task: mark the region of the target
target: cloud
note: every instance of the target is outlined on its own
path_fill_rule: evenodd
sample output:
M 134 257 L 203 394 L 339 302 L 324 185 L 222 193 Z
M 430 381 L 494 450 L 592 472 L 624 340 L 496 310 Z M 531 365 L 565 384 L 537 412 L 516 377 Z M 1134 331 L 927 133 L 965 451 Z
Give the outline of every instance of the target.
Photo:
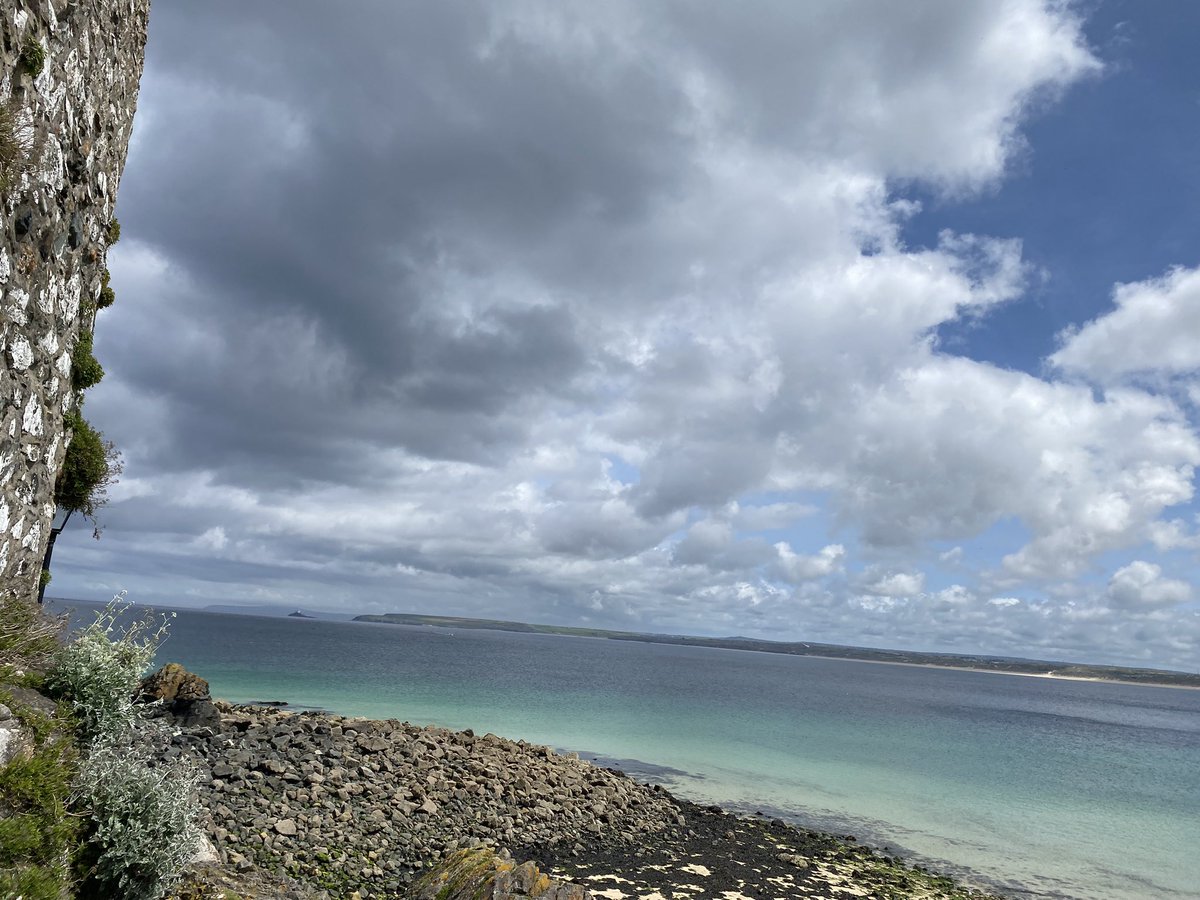
M 1190 528 L 1182 519 L 1173 519 L 1168 521 L 1158 520 L 1151 523 L 1148 529 L 1148 537 L 1155 548 L 1160 551 L 1168 551 L 1182 548 L 1200 550 L 1200 532 Z
M 1192 594 L 1190 585 L 1183 581 L 1162 577 L 1162 568 L 1155 564 L 1137 560 L 1116 571 L 1110 580 L 1105 595 L 1106 601 L 1114 607 L 1129 609 L 1146 609 L 1181 604 L 1191 599 Z
M 884 574 L 877 574 L 869 577 L 863 587 L 872 595 L 897 598 L 912 596 L 920 593 L 924 585 L 924 576 L 920 573 L 911 573 L 896 572 Z
M 88 410 L 126 452 L 125 485 L 114 491 L 105 541 L 64 552 L 56 586 L 86 592 L 119 583 L 152 598 L 192 602 L 256 599 L 352 610 L 423 609 L 597 625 L 1068 653 L 1118 646 L 1068 602 L 1102 610 L 1085 583 L 1098 560 L 1129 557 L 1190 499 L 1200 444 L 1184 404 L 1136 385 L 1103 392 L 950 354 L 935 337 L 943 324 L 979 318 L 1022 297 L 1031 276 L 1017 236 L 945 232 L 927 247 L 904 241 L 918 183 L 944 202 L 994 186 L 1027 151 L 1020 129 L 1031 113 L 1098 70 L 1075 13 L 1060 4 L 939 2 L 851 6 L 767 3 L 752 16 L 717 5 L 538 3 L 501 6 L 463 1 L 429 7 L 373 2 L 333 19 L 318 2 L 293 2 L 285 19 L 259 6 L 224 2 L 156 8 L 133 147 L 120 194 L 124 239 L 110 255 L 119 302 L 102 317 L 97 342 L 109 373 Z M 1148 640 L 1174 659 L 1185 653 L 1151 623 Z M 945 540 L 962 549 L 941 561 L 931 546 Z M 1068 583 L 1070 599 L 1037 599 Z
M 778 554 L 778 565 L 785 579 L 795 583 L 813 580 L 833 574 L 841 570 L 846 553 L 845 547 L 839 544 L 828 545 L 812 556 L 796 554 L 787 542 L 780 542 L 774 546 Z
M 1200 373 L 1200 343 L 1194 338 L 1200 331 L 1200 269 L 1176 267 L 1162 277 L 1117 286 L 1113 295 L 1114 309 L 1076 329 L 1069 329 L 1058 336 L 1062 347 L 1049 358 L 1051 363 L 1069 373 L 1079 375 L 1101 383 L 1113 383 L 1135 375 L 1185 376 Z
M 1003 8 L 940 2 L 872 7 L 870 15 L 848 6 L 800 7 L 777 1 L 750 17 L 735 9 L 716 9 L 701 17 L 685 4 L 670 5 L 670 26 L 683 36 L 682 46 L 694 49 L 682 58 L 694 60 L 691 74 L 713 109 L 758 141 L 787 151 L 799 147 L 826 158 L 851 160 L 856 166 L 891 177 L 928 179 L 951 186 L 975 186 L 998 176 L 1019 143 L 1014 114 L 1037 91 L 1052 91 L 1100 67 L 1082 41 L 1076 20 L 1042 3 L 1015 3 Z
M 194 542 L 199 549 L 210 552 L 218 552 L 222 550 L 227 546 L 228 542 L 224 529 L 219 526 L 213 526 L 201 534 Z

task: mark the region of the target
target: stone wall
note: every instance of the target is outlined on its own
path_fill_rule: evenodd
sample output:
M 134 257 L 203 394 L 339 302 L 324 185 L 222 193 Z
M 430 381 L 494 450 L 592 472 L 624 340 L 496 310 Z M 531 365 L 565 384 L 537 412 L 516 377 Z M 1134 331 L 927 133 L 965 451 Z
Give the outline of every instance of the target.
M 117 188 L 126 157 L 143 61 L 150 0 L 0 0 L 0 100 L 22 157 L 0 183 L 0 596 L 34 597 L 54 511 L 53 488 L 70 437 L 64 434 L 64 417 L 79 401 L 71 382 L 72 353 L 82 329 L 92 329 L 102 281 Z M 97 355 L 104 357 L 102 336 Z

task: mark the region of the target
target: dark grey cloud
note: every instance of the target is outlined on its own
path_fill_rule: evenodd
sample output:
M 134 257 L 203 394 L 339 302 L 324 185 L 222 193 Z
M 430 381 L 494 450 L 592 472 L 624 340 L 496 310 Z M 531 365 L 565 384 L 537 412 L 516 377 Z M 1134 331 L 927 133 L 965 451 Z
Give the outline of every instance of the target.
M 172 394 L 170 436 L 158 465 L 200 463 L 270 480 L 252 461 L 283 454 L 309 478 L 324 464 L 336 481 L 356 456 L 353 444 L 408 446 L 421 455 L 478 459 L 522 441 L 529 404 L 540 394 L 565 392 L 588 365 L 570 303 L 588 273 L 622 292 L 639 279 L 634 258 L 612 266 L 612 237 L 678 180 L 681 136 L 673 126 L 682 103 L 669 80 L 650 70 L 624 69 L 602 84 L 589 62 L 565 68 L 557 57 L 510 37 L 494 37 L 485 10 L 465 3 L 433 10 L 394 4 L 361 5 L 350 15 L 329 18 L 321 4 L 295 4 L 287 13 L 218 3 L 201 9 L 166 7 L 154 17 L 139 135 L 121 197 L 124 224 L 188 277 L 194 327 L 223 339 L 187 349 L 131 333 L 126 336 L 124 379 Z M 513 309 L 471 297 L 464 315 L 447 314 L 441 305 L 460 302 L 440 276 L 489 282 L 500 267 L 532 268 L 546 293 L 536 306 Z M 334 380 L 305 377 L 314 355 L 338 360 Z

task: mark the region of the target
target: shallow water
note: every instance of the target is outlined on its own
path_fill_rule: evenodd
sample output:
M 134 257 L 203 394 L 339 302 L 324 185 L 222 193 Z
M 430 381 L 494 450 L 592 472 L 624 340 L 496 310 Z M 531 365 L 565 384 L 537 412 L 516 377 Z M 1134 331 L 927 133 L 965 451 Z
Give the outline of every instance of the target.
M 178 661 L 209 679 L 214 695 L 235 701 L 278 700 L 351 714 L 486 731 L 610 758 L 686 797 L 741 809 L 760 810 L 904 851 L 975 882 L 1019 895 L 1123 900 L 1197 897 L 1200 868 L 1200 691 L 1080 682 L 749 652 L 553 636 L 180 612 L 159 661 Z

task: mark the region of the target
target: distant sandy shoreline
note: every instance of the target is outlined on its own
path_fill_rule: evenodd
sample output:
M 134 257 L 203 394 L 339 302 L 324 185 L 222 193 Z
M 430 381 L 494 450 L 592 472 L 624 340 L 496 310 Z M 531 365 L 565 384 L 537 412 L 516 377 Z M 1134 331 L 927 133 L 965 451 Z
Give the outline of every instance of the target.
M 1126 686 L 1165 688 L 1189 690 L 1200 690 L 1200 686 L 1155 682 L 1137 681 L 1080 676 L 1062 675 L 1051 672 L 1019 672 L 977 667 L 944 665 L 940 664 L 867 659 L 842 656 L 828 656 L 816 654 L 795 655 L 805 657 L 837 661 L 857 662 L 882 665 L 899 666 L 953 671 L 974 672 L 985 674 L 1038 678 L 1059 681 L 1090 682 Z

